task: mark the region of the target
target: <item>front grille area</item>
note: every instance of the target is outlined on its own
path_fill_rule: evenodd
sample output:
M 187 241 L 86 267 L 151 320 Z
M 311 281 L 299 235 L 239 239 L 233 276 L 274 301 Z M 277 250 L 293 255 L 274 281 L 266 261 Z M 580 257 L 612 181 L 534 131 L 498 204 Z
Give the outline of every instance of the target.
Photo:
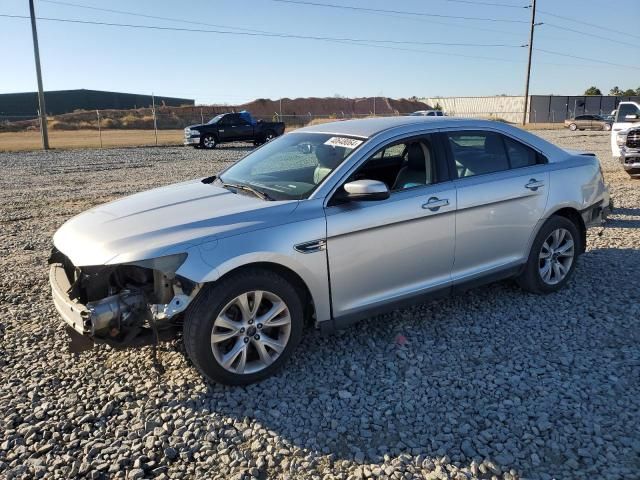
M 640 148 L 640 129 L 635 129 L 637 130 L 633 130 L 628 133 L 627 138 L 626 146 L 630 148 Z

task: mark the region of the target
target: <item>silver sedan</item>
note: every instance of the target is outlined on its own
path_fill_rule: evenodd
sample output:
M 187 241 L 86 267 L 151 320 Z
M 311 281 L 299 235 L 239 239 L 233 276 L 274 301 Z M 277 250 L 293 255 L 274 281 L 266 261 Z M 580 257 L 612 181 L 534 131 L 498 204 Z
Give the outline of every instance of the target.
M 440 117 L 397 117 L 337 122 L 300 129 L 264 145 L 219 174 L 133 195 L 92 209 L 66 222 L 55 235 L 50 274 L 54 302 L 69 330 L 76 352 L 102 342 L 117 348 L 152 344 L 181 334 L 194 365 L 208 380 L 230 384 L 246 384 L 264 379 L 284 365 L 301 338 L 305 322 L 328 332 L 407 302 L 421 302 L 438 295 L 455 293 L 479 284 L 512 277 L 527 291 L 543 294 L 562 289 L 571 278 L 586 242 L 586 228 L 601 224 L 610 200 L 596 156 L 563 150 L 527 132 L 501 123 Z

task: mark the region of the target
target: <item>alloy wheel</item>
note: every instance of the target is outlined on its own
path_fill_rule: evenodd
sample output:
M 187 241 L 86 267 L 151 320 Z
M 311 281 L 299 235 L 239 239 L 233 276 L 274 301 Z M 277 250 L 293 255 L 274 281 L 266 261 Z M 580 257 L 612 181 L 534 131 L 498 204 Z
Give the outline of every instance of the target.
M 216 139 L 211 136 L 206 136 L 203 141 L 204 146 L 207 148 L 214 148 L 216 144 L 215 140 Z
M 556 285 L 566 278 L 571 269 L 575 255 L 575 243 L 572 235 L 567 229 L 559 228 L 550 233 L 542 244 L 539 255 L 539 273 L 542 280 L 549 285 Z
M 291 316 L 288 306 L 280 297 L 271 292 L 257 290 L 244 293 L 231 300 L 221 311 L 214 322 L 211 334 L 211 347 L 215 359 L 225 370 L 237 374 L 248 374 L 260 371 L 272 364 L 282 353 L 287 345 L 291 332 Z

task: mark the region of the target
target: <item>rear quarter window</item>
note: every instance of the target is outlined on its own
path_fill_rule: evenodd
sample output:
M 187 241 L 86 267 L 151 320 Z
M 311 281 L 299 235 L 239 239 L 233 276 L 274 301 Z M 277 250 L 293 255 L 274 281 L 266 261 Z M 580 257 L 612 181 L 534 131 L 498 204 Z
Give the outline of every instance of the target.
M 520 168 L 534 165 L 538 163 L 539 156 L 538 153 L 529 147 L 517 141 L 507 137 L 503 137 L 511 165 L 511 168 Z

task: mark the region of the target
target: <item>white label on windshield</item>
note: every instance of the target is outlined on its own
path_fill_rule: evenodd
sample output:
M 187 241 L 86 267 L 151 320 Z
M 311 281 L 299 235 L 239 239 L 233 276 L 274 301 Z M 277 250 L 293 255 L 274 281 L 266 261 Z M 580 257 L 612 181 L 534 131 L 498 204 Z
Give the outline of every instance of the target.
M 364 141 L 345 137 L 332 137 L 323 144 L 335 147 L 342 147 L 352 149 L 354 149 L 363 143 Z

